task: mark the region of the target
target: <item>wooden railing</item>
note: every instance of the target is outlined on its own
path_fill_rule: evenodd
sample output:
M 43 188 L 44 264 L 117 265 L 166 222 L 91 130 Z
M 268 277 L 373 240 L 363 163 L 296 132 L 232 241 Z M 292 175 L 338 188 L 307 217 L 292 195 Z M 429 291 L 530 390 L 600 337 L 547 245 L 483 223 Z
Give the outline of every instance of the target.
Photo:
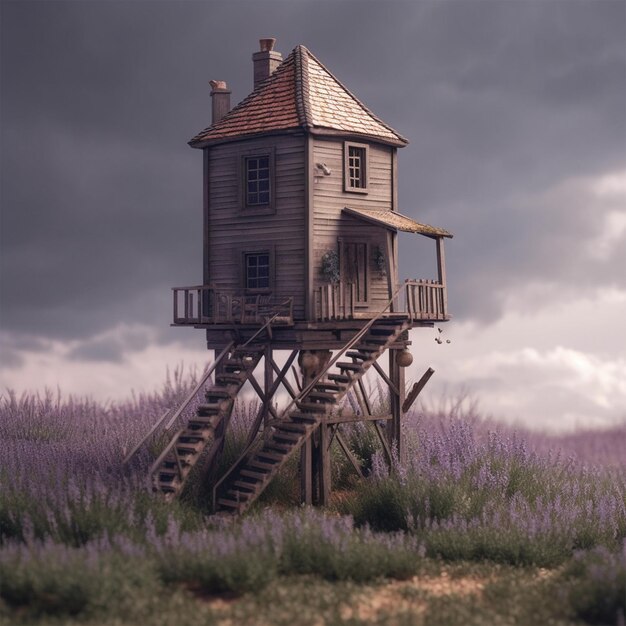
M 447 304 L 447 295 L 445 286 L 433 280 L 410 280 L 406 281 L 405 300 L 405 309 L 411 319 L 416 320 L 443 320 L 448 319 Z
M 263 324 L 269 317 L 274 317 L 276 323 L 293 324 L 293 297 L 280 301 L 275 301 L 271 295 L 262 295 L 258 294 L 250 295 L 230 290 L 223 290 L 210 285 L 179 287 L 173 288 L 173 324 L 178 325 L 196 325 L 225 323 L 256 324 Z
M 399 294 L 400 296 L 394 304 L 394 313 L 406 313 L 409 318 L 416 321 L 425 320 L 448 320 L 446 286 L 434 280 L 406 280 Z M 322 285 L 315 290 L 315 317 L 317 321 L 327 321 L 353 319 L 355 315 L 356 301 L 356 289 L 354 284 L 340 282 L 335 284 Z M 361 311 L 364 317 L 369 317 L 367 307 Z M 400 297 L 403 292 L 404 298 Z
M 316 319 L 319 321 L 326 321 L 342 319 L 353 319 L 355 314 L 356 294 L 356 285 L 352 283 L 347 283 L 340 282 L 333 284 L 321 285 L 315 292 L 315 303 Z

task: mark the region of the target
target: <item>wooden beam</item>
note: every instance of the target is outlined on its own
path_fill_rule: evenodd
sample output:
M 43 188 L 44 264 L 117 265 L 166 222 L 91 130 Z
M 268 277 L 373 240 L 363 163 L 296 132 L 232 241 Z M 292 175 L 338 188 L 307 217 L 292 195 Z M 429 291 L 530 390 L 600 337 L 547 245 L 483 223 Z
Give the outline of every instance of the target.
M 272 359 L 271 365 L 274 370 L 278 376 L 279 385 L 281 383 L 293 399 L 298 395 L 293 389 L 291 385 L 287 379 L 286 380 L 286 375 L 299 351 L 295 350 L 291 352 L 291 353 L 282 369 L 280 369 L 276 363 Z M 278 386 L 278 384 L 274 390 L 274 393 Z
M 380 424 L 376 421 L 374 421 L 374 426 L 384 451 L 390 468 L 392 467 L 392 458 L 391 449 L 385 435 Z
M 375 369 L 394 393 L 399 394 L 399 390 L 397 388 L 384 371 L 377 361 L 373 361 L 373 365 Z
M 251 372 L 247 380 L 248 380 L 259 397 L 263 403 L 265 409 L 265 405 L 267 405 L 267 411 L 275 418 L 273 419 L 278 419 L 278 415 L 267 398 L 264 392 L 252 374 Z
M 350 423 L 362 421 L 386 421 L 392 419 L 392 415 L 389 414 L 385 415 L 357 415 L 352 413 L 350 414 L 344 414 L 337 416 L 330 416 L 322 420 L 328 424 L 333 424 Z
M 358 378 L 358 386 L 363 398 L 363 402 L 367 412 L 367 415 L 372 415 L 372 411 L 370 402 L 368 396 L 366 392 L 362 378 Z
M 303 387 L 296 369 L 295 366 L 292 366 L 292 371 L 298 391 L 301 391 Z M 295 396 L 296 395 L 292 396 L 295 397 Z
M 347 443 L 337 428 L 336 427 L 334 434 L 335 439 L 351 464 L 359 476 L 362 478 L 364 477 L 364 473 L 362 468 L 358 461 L 350 449 Z
M 402 412 L 404 413 L 408 412 L 408 411 L 417 398 L 418 396 L 434 373 L 434 369 L 429 367 L 422 376 L 418 382 L 416 382 L 408 395 L 405 400 L 402 406 Z

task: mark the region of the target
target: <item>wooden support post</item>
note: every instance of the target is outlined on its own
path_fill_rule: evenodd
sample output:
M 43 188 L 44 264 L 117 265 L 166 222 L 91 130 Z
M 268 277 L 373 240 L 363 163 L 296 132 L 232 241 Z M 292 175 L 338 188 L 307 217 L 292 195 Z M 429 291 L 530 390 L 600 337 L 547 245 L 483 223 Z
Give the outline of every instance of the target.
M 302 447 L 300 471 L 301 483 L 301 501 L 305 504 L 327 504 L 330 496 L 330 479 L 331 475 L 330 462 L 330 436 L 328 424 L 321 424 Z M 332 356 L 331 350 L 316 350 L 314 351 L 301 351 L 298 360 L 302 377 L 302 385 L 304 389 L 326 366 Z
M 402 461 L 404 460 L 404 448 L 402 440 L 401 427 L 402 406 L 404 402 L 405 390 L 405 372 L 404 368 L 398 365 L 396 357 L 400 350 L 397 349 L 389 349 L 389 377 L 395 389 L 390 386 L 389 390 L 390 396 L 390 410 L 392 417 L 387 423 L 387 437 L 390 444 L 396 446 L 398 454 L 398 458 Z
M 325 506 L 329 503 L 331 488 L 330 442 L 330 428 L 327 424 L 321 423 L 318 429 L 319 436 L 318 441 L 316 469 L 317 471 L 317 496 L 315 504 Z
M 313 505 L 313 490 L 312 467 L 312 454 L 313 446 L 312 437 L 309 437 L 302 447 L 301 452 L 300 465 L 301 503 L 307 505 Z
M 265 434 L 269 433 L 268 423 L 272 400 L 273 398 L 273 374 L 274 374 L 272 366 L 273 360 L 273 353 L 271 345 L 267 344 L 265 348 L 264 357 L 264 388 L 265 398 L 263 420 L 263 426 Z

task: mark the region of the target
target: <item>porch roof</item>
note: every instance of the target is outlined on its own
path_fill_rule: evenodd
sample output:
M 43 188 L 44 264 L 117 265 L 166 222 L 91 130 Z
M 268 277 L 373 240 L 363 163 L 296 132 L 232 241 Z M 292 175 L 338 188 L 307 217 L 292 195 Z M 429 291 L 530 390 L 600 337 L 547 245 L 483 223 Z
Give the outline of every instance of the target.
M 387 209 L 380 209 L 344 207 L 343 211 L 347 214 L 385 227 L 389 229 L 398 230 L 419 234 L 433 238 L 438 238 L 445 237 L 452 238 L 453 235 L 444 229 L 417 222 L 410 218 L 395 211 Z

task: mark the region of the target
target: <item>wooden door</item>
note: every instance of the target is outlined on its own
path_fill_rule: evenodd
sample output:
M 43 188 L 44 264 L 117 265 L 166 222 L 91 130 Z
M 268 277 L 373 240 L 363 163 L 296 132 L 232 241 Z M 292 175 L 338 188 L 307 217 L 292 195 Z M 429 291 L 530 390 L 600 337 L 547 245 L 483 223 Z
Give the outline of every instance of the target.
M 366 304 L 368 299 L 368 244 L 365 242 L 356 242 L 344 241 L 342 246 L 341 255 L 341 268 L 342 280 L 345 285 L 352 283 L 355 287 L 356 299 L 356 303 L 361 304 Z

